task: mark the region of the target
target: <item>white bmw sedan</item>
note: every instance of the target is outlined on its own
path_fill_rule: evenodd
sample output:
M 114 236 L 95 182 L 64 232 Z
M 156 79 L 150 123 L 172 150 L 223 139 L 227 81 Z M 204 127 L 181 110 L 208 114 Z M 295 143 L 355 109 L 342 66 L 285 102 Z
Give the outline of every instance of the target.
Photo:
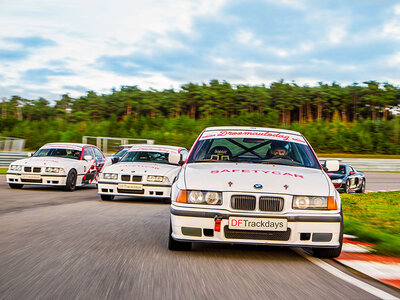
M 166 203 L 170 201 L 171 185 L 180 170 L 180 165 L 187 159 L 188 153 L 187 149 L 180 147 L 157 145 L 135 145 L 124 154 L 119 162 L 104 169 L 103 173 L 98 183 L 98 192 L 102 200 L 113 200 L 115 196 L 151 197 L 164 199 Z
M 172 187 L 171 221 L 170 225 L 169 250 L 190 250 L 193 242 L 239 243 L 305 247 L 311 248 L 316 257 L 337 257 L 341 251 L 343 235 L 343 223 L 340 196 L 322 167 L 309 143 L 301 133 L 280 129 L 249 127 L 215 127 L 205 129 L 194 144 L 187 160 Z M 327 161 L 326 168 L 331 171 L 338 170 L 339 161 Z
M 28 158 L 15 161 L 10 165 L 7 174 L 7 182 L 11 188 L 16 189 L 22 188 L 24 184 L 37 185 L 63 186 L 68 191 L 74 191 L 75 187 L 97 182 L 99 174 L 106 165 L 112 164 L 97 147 L 88 144 L 66 143 L 50 143 L 43 146 Z

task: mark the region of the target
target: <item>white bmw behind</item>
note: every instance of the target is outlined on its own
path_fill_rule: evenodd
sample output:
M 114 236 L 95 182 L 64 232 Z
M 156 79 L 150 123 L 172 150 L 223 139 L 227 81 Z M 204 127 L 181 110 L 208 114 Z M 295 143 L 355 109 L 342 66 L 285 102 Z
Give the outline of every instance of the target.
M 170 225 L 169 250 L 190 250 L 193 242 L 206 242 L 260 244 L 311 248 L 316 257 L 337 257 L 341 251 L 343 235 L 343 223 L 340 197 L 328 176 L 319 163 L 314 151 L 301 133 L 281 129 L 250 127 L 216 127 L 205 129 L 194 144 L 187 160 L 172 187 L 171 221 Z M 338 161 L 328 161 L 326 167 L 333 171 L 339 167 Z
M 106 165 L 110 165 L 111 161 L 105 157 L 103 153 L 95 146 L 87 144 L 69 143 L 48 143 L 43 146 L 30 157 L 25 159 L 18 160 L 11 163 L 7 172 L 7 182 L 12 189 L 21 189 L 25 184 L 34 185 L 39 185 L 62 186 L 68 191 L 74 191 L 76 186 L 81 186 L 97 182 L 99 174 Z
M 184 148 L 180 147 L 157 145 L 142 145 L 138 144 L 133 146 L 124 155 L 119 162 L 104 169 L 103 173 L 98 183 L 98 192 L 102 200 L 113 200 L 115 196 L 151 197 L 164 199 L 166 202 L 170 202 L 171 185 L 181 168 L 180 165 L 188 158 L 188 150 Z

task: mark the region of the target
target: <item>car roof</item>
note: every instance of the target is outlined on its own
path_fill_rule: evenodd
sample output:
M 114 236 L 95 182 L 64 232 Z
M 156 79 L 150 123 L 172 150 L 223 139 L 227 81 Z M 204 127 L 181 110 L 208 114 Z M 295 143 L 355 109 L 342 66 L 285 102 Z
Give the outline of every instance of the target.
M 92 146 L 96 147 L 95 145 L 79 143 L 70 143 L 64 142 L 66 143 L 61 142 L 58 142 L 54 143 L 47 143 L 42 146 L 42 147 L 47 146 L 61 146 L 59 147 L 66 146 L 71 146 L 80 147 L 82 148 L 86 146 Z
M 134 144 L 130 149 L 130 150 L 136 148 L 147 148 L 162 149 L 166 149 L 178 151 L 183 150 L 187 150 L 186 148 L 177 146 L 161 145 L 142 144 Z
M 206 131 L 225 130 L 241 130 L 260 131 L 264 131 L 277 132 L 291 134 L 303 136 L 302 134 L 296 131 L 289 130 L 276 128 L 256 127 L 236 126 L 220 126 L 216 127 L 209 127 L 203 130 Z

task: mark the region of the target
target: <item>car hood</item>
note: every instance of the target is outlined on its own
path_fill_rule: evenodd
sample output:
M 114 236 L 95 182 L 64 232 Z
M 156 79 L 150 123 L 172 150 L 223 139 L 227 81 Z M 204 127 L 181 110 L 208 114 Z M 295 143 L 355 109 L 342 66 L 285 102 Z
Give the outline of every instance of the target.
M 103 172 L 106 173 L 122 173 L 127 172 L 132 174 L 143 175 L 151 175 L 168 176 L 173 173 L 176 173 L 180 168 L 179 166 L 166 164 L 148 163 L 143 162 L 139 163 L 133 162 L 121 162 L 107 167 Z
M 258 192 L 283 194 L 328 196 L 330 191 L 330 183 L 327 177 L 322 170 L 309 168 L 278 165 L 235 163 L 192 163 L 186 165 L 184 171 L 185 180 L 187 189 L 224 191 L 235 192 Z M 255 185 L 262 185 L 262 188 L 256 188 Z
M 80 161 L 79 160 L 69 159 L 70 158 L 50 157 L 30 157 L 32 158 L 28 158 L 19 160 L 13 162 L 12 165 L 18 165 L 27 166 L 40 167 L 44 166 L 55 167 L 61 167 L 68 166 L 75 162 L 75 163 Z

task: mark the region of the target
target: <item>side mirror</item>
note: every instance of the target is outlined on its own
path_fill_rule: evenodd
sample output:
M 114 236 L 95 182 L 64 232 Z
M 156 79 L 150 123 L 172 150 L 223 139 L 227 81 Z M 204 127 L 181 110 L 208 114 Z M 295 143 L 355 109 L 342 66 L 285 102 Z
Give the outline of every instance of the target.
M 28 152 L 27 155 L 28 157 L 32 157 L 32 153 L 30 152 Z
M 349 175 L 352 175 L 356 173 L 354 171 L 351 171 L 350 170 Z
M 171 152 L 168 156 L 168 160 L 170 164 L 179 164 L 181 160 L 181 155 L 177 153 Z
M 84 160 L 89 161 L 93 159 L 94 158 L 90 155 L 85 155 L 84 158 Z
M 338 171 L 340 167 L 339 165 L 339 161 L 337 160 L 326 160 L 325 167 L 327 171 L 332 172 Z

